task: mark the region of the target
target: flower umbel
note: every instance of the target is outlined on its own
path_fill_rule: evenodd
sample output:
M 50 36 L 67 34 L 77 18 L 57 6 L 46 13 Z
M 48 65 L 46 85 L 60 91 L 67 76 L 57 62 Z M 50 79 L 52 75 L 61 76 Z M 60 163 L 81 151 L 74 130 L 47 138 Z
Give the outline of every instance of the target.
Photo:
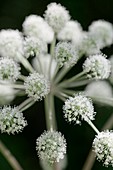
M 60 42 L 56 45 L 55 52 L 55 57 L 57 62 L 60 67 L 62 67 L 64 65 L 68 67 L 73 66 L 78 61 L 79 57 L 72 44 L 68 42 Z
M 18 64 L 12 59 L 8 58 L 1 58 L 0 61 L 0 80 L 4 80 L 13 81 L 13 82 L 17 80 L 20 74 L 20 68 Z
M 42 98 L 46 96 L 49 92 L 50 90 L 50 86 L 49 82 L 44 76 L 39 74 L 40 73 L 31 73 L 33 74 L 29 74 L 31 75 L 27 77 L 25 83 L 24 83 L 26 91 L 26 92 L 30 98 L 31 96 L 35 101 L 42 100 Z
M 46 10 L 44 15 L 45 19 L 48 23 L 53 29 L 55 32 L 58 32 L 65 26 L 66 22 L 70 19 L 69 12 L 65 9 L 66 8 L 60 5 L 61 4 L 52 3 L 47 6 L 47 10 Z
M 65 101 L 65 105 L 63 107 L 64 117 L 67 121 L 71 122 L 75 122 L 75 124 L 81 124 L 82 119 L 83 120 L 88 121 L 88 119 L 93 120 L 94 120 L 95 112 L 94 113 L 94 108 L 92 104 L 92 100 L 84 95 L 80 93 L 76 94 L 75 93 L 74 97 L 70 97 Z
M 107 131 L 109 130 L 101 132 L 97 135 L 96 136 L 93 142 L 93 147 L 96 154 L 96 156 L 98 160 L 103 162 L 103 165 L 107 166 L 110 165 L 113 167 L 113 132 L 111 131 Z
M 86 59 L 83 65 L 83 70 L 87 73 L 87 77 L 89 78 L 100 79 L 107 79 L 109 76 L 111 71 L 111 67 L 110 63 L 108 59 L 106 59 L 106 56 L 101 54 L 95 54 L 97 55 L 93 55 Z
M 59 160 L 64 158 L 64 156 L 66 153 L 66 141 L 64 137 L 60 132 L 54 131 L 46 131 L 48 132 L 44 132 L 36 141 L 36 149 L 38 152 L 39 157 L 43 160 L 47 161 L 48 163 L 53 164 L 55 162 L 59 162 Z
M 2 133 L 14 134 L 22 131 L 23 129 L 27 124 L 27 122 L 23 116 L 23 112 L 22 114 L 18 109 L 18 107 L 11 108 L 11 106 L 5 106 L 2 108 L 0 108 L 0 129 Z

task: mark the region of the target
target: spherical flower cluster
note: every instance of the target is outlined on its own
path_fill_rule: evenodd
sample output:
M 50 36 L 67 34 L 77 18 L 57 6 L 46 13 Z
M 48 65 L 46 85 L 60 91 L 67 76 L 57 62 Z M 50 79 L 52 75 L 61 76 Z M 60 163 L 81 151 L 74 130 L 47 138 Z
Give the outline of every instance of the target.
M 103 47 L 110 46 L 113 42 L 113 25 L 109 22 L 102 20 L 98 20 L 93 22 L 92 23 L 89 27 L 89 29 L 90 33 L 91 33 L 100 49 L 105 48 Z
M 66 8 L 60 5 L 61 4 L 52 3 L 47 6 L 47 10 L 46 10 L 44 15 L 45 19 L 48 23 L 53 29 L 55 32 L 58 32 L 65 26 L 66 22 L 70 19 L 69 12 L 65 9 Z
M 5 106 L 2 108 L 0 108 L 0 129 L 2 133 L 14 134 L 22 131 L 25 126 L 27 125 L 27 121 L 24 119 L 23 114 L 24 113 L 21 113 L 18 109 L 18 107 L 11 108 L 11 106 Z
M 94 120 L 95 112 L 94 113 L 94 108 L 92 104 L 92 100 L 84 95 L 80 93 L 78 93 L 73 96 L 75 97 L 70 97 L 65 101 L 65 105 L 63 107 L 64 117 L 67 121 L 71 122 L 75 122 L 77 124 L 81 124 L 81 120 L 89 121 L 87 120 L 91 119 L 89 120 Z
M 1 30 L 0 33 L 0 56 L 5 57 L 10 57 L 14 59 L 14 60 L 18 60 L 18 55 L 22 55 L 23 53 L 23 39 L 22 34 L 17 30 L 13 30 L 10 29 L 6 30 Z
M 27 93 L 29 97 L 32 97 L 35 101 L 42 100 L 43 96 L 44 97 L 49 93 L 50 89 L 50 84 L 48 80 L 42 75 L 41 75 L 38 73 L 31 73 L 33 74 L 29 74 L 31 75 L 27 77 L 24 84 L 25 86 L 26 93 Z
M 20 68 L 18 64 L 10 58 L 1 58 L 0 61 L 0 80 L 1 80 L 16 81 L 18 78 L 20 74 Z
M 77 43 L 78 45 L 78 40 L 79 42 L 82 37 L 82 35 L 83 31 L 81 26 L 79 22 L 77 21 L 75 21 L 71 20 L 67 22 L 65 26 L 58 34 L 58 39 L 60 40 L 67 41 L 65 40 L 74 42 L 75 45 Z
M 26 17 L 24 22 L 23 25 L 23 30 L 25 35 L 28 36 L 35 37 L 44 41 L 48 43 L 51 43 L 53 39 L 54 34 L 52 28 L 46 23 L 42 17 L 35 15 L 31 15 L 27 17 Z
M 86 55 L 87 56 L 96 54 L 100 53 L 100 50 L 93 37 L 90 33 L 86 32 L 84 32 L 84 34 L 82 36 L 81 42 L 79 43 L 77 47 L 79 51 L 80 54 L 82 55 Z
M 26 58 L 29 58 L 31 56 L 38 56 L 42 53 L 46 53 L 47 51 L 47 46 L 46 42 L 34 37 L 27 37 L 26 39 L 25 37 L 24 46 L 24 54 Z
M 36 141 L 36 150 L 38 151 L 38 155 L 41 159 L 46 161 L 51 164 L 53 164 L 55 162 L 59 162 L 60 159 L 63 159 L 66 152 L 66 141 L 64 137 L 60 132 L 54 131 L 46 131 L 48 132 L 44 132 Z
M 98 55 L 93 55 L 86 59 L 83 65 L 83 69 L 85 73 L 86 72 L 87 73 L 87 77 L 89 78 L 98 79 L 107 79 L 109 77 L 111 69 L 111 67 L 110 63 L 108 59 L 106 59 L 106 56 L 101 54 L 96 54 Z
M 98 97 L 96 98 L 100 97 L 103 98 L 104 101 L 104 98 L 108 97 L 111 98 L 113 97 L 113 93 L 112 88 L 108 82 L 107 81 L 97 80 L 99 81 L 94 81 L 87 85 L 85 89 L 86 94 L 91 97 Z
M 72 66 L 77 63 L 77 62 L 79 58 L 79 57 L 72 44 L 68 42 L 61 42 L 57 43 L 55 50 L 55 57 L 57 62 L 60 67 L 62 67 L 64 65 L 68 67 Z
M 107 131 L 109 130 L 101 132 L 97 135 L 96 136 L 93 142 L 93 147 L 96 154 L 96 156 L 98 160 L 103 162 L 103 165 L 107 166 L 110 165 L 113 167 L 113 132 L 111 131 Z

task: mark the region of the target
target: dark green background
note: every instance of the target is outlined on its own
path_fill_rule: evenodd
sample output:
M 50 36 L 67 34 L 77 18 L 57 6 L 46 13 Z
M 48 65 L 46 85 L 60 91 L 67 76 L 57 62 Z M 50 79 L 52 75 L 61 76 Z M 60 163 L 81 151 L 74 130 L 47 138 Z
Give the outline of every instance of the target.
M 24 170 L 41 170 L 38 162 L 39 162 L 35 149 L 35 142 L 37 137 L 44 131 L 45 127 L 45 119 L 43 111 L 43 102 L 41 102 L 37 104 L 37 103 L 25 112 L 25 116 L 28 121 L 29 126 L 26 127 L 23 133 L 13 136 L 12 135 L 0 134 L 0 138 L 17 158 L 20 163 L 23 167 Z M 68 166 L 66 170 L 81 170 L 90 148 L 92 144 L 92 141 L 95 135 L 93 131 L 87 124 L 83 122 L 81 126 L 70 125 L 64 121 L 62 111 L 62 102 L 56 99 L 56 110 L 59 130 L 64 134 L 68 144 Z M 22 24 L 26 16 L 32 14 L 37 14 L 42 16 L 44 11 L 46 7 L 51 1 L 47 0 L 0 0 L 0 29 L 12 28 L 22 30 Z M 63 0 L 54 2 L 59 2 L 69 10 L 72 17 L 72 19 L 78 20 L 86 31 L 88 27 L 93 20 L 104 19 L 109 21 L 113 23 L 113 0 Z M 95 105 L 95 110 L 98 112 L 95 123 L 100 130 L 106 120 L 111 114 L 113 110 L 111 107 L 106 107 Z M 11 168 L 0 153 L 0 170 L 12 170 Z M 106 168 L 102 166 L 102 164 L 96 161 L 92 170 L 105 170 Z M 14 103 L 19 104 L 24 98 L 16 98 Z M 111 48 L 106 50 L 106 52 L 109 55 L 113 53 L 113 48 Z M 108 170 L 112 170 L 113 168 L 107 168 Z

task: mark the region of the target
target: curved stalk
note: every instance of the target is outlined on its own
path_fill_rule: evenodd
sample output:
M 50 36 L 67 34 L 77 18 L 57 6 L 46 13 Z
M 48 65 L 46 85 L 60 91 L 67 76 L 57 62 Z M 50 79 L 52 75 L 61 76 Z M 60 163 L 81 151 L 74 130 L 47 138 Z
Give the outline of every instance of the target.
M 4 142 L 0 141 L 0 151 L 5 158 L 13 169 L 14 170 L 23 170 L 23 169 L 20 165 L 18 161 L 16 159 L 12 154 L 6 147 L 3 143 Z

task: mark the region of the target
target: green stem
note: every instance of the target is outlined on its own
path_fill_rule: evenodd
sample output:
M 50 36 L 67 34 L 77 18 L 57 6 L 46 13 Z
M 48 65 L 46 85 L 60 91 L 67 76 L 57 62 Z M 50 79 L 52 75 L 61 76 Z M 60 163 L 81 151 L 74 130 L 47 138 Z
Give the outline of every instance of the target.
M 33 67 L 31 65 L 27 59 L 21 55 L 17 56 L 19 61 L 29 72 L 33 73 L 34 71 Z
M 54 82 L 56 85 L 59 81 L 60 83 L 60 81 L 71 68 L 72 67 L 68 67 L 68 69 L 65 65 L 59 72 L 58 74 L 55 78 Z
M 87 121 L 87 122 L 98 135 L 100 133 L 98 129 L 96 127 L 90 120 L 89 118 Z
M 49 77 L 50 80 L 51 78 L 51 70 L 52 64 L 54 57 L 54 52 L 56 41 L 56 34 L 54 34 L 54 38 L 52 44 L 51 42 L 50 51 L 51 59 L 50 60 L 48 73 Z
M 3 143 L 4 142 L 0 141 L 0 151 L 8 162 L 11 166 L 13 169 L 14 170 L 23 170 L 23 169 L 20 165 L 16 159 L 6 147 Z
M 65 87 L 69 87 L 67 86 L 71 84 L 69 83 L 76 83 L 74 81 L 78 79 L 83 77 L 85 74 L 85 72 L 83 71 L 78 74 L 69 79 L 66 80 L 60 83 L 59 86 Z
M 18 106 L 18 107 L 21 112 L 26 110 L 27 109 L 35 103 L 35 100 L 34 102 L 32 98 L 29 98 L 27 99 L 22 103 Z
M 46 121 L 46 125 L 48 130 L 56 130 L 57 128 L 55 115 L 54 106 L 54 98 L 52 94 L 48 94 L 50 95 L 46 96 L 45 100 L 44 98 L 45 104 L 45 109 Z
M 94 101 L 100 102 L 104 104 L 106 104 L 113 107 L 113 98 L 106 97 L 102 97 L 90 96 Z
M 25 90 L 25 86 L 21 84 L 8 84 L 4 82 L 0 82 L 0 84 L 10 87 L 14 88 L 15 89 Z

